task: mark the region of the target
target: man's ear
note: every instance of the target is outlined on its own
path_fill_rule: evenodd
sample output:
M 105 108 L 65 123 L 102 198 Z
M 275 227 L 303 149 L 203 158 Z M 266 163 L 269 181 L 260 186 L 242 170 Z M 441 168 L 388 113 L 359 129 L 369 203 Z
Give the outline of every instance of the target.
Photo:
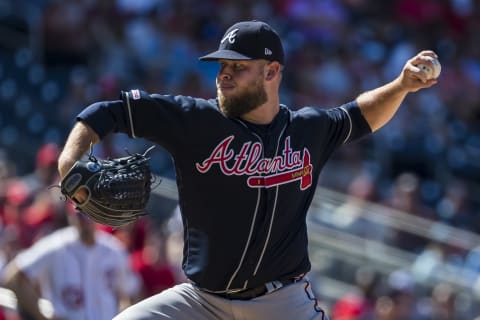
M 279 62 L 271 62 L 271 63 L 267 65 L 268 70 L 267 71 L 266 76 L 266 80 L 272 80 L 279 71 L 280 67 L 281 66 L 277 63 Z
M 275 73 L 275 71 L 271 70 L 270 69 L 267 73 L 266 79 L 269 80 L 270 80 L 274 77 Z

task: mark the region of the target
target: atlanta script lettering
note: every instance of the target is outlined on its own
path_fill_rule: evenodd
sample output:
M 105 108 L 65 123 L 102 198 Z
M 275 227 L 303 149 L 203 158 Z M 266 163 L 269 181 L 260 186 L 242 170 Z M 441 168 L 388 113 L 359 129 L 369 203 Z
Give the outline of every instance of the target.
M 251 187 L 271 187 L 299 180 L 301 190 L 305 190 L 312 185 L 312 166 L 310 162 L 310 152 L 304 147 L 303 154 L 299 151 L 293 151 L 290 145 L 290 137 L 288 136 L 285 140 L 283 149 L 280 155 L 270 158 L 266 158 L 262 157 L 262 145 L 258 142 L 245 142 L 242 146 L 238 154 L 229 147 L 234 138 L 233 135 L 226 138 L 215 147 L 209 157 L 201 163 L 196 163 L 197 170 L 201 173 L 205 173 L 209 171 L 213 165 L 218 165 L 222 173 L 226 175 L 248 175 L 247 184 Z

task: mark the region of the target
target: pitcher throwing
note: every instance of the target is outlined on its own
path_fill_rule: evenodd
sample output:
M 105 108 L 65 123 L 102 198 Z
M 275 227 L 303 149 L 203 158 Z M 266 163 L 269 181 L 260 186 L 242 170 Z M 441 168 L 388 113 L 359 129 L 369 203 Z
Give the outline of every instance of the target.
M 127 133 L 131 138 L 142 137 L 160 145 L 169 151 L 174 160 L 184 229 L 183 270 L 190 281 L 176 286 L 128 308 L 117 316 L 114 320 L 179 319 L 263 319 L 328 319 L 312 292 L 308 275 L 311 265 L 308 257 L 306 215 L 317 185 L 319 174 L 330 155 L 340 146 L 376 131 L 391 119 L 408 93 L 431 87 L 437 80 L 427 80 L 427 74 L 416 66 L 421 63 L 429 65 L 436 54 L 431 51 L 422 51 L 407 62 L 396 79 L 378 88 L 360 95 L 353 101 L 329 110 L 316 107 L 290 108 L 280 103 L 279 89 L 284 69 L 284 51 L 278 34 L 266 23 L 259 21 L 242 21 L 231 26 L 222 38 L 218 50 L 200 58 L 204 61 L 217 61 L 220 69 L 216 78 L 217 98 L 205 99 L 179 95 L 150 94 L 137 90 L 123 92 L 120 100 L 94 103 L 81 112 L 59 159 L 59 170 L 62 177 L 88 150 L 91 142 L 95 143 L 114 132 Z M 79 193 L 77 199 L 86 198 Z

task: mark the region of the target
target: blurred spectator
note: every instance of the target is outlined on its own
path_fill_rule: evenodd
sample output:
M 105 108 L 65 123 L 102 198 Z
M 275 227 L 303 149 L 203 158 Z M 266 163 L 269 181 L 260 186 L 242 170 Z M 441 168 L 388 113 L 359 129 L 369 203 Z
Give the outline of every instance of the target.
M 5 285 L 13 290 L 17 296 L 18 305 L 20 310 L 34 319 L 89 319 L 93 320 L 104 319 L 111 319 L 122 308 L 126 307 L 136 298 L 138 287 L 138 280 L 129 268 L 127 253 L 118 240 L 106 233 L 96 230 L 93 222 L 81 213 L 77 212 L 69 204 L 68 211 L 68 219 L 71 226 L 59 230 L 39 240 L 30 248 L 18 254 L 6 268 L 4 281 Z M 53 305 L 53 317 L 42 314 L 39 309 L 38 302 L 39 297 L 43 297 L 49 300 Z
M 54 143 L 48 143 L 41 146 L 36 152 L 35 165 L 34 171 L 22 177 L 22 178 L 31 191 L 35 193 L 42 190 L 46 187 L 52 186 L 54 183 L 58 182 L 57 161 L 59 154 L 59 147 Z
M 140 277 L 142 285 L 141 289 L 140 298 L 145 298 L 153 295 L 173 286 L 179 282 L 176 276 L 175 269 L 168 259 L 167 250 L 167 244 L 168 233 L 162 228 L 159 230 L 152 229 L 152 225 L 150 221 L 146 219 L 140 219 L 138 222 L 132 225 L 131 231 L 133 235 L 130 240 L 131 244 L 130 257 L 130 261 L 132 268 Z
M 408 319 L 413 320 L 417 319 L 416 308 L 416 302 L 414 292 L 414 285 L 412 280 L 408 273 L 399 270 L 392 273 L 389 277 L 385 293 L 377 298 L 375 309 L 378 320 L 401 320 Z
M 364 319 L 365 309 L 365 302 L 363 298 L 359 296 L 352 294 L 347 294 L 336 302 L 333 307 L 331 314 L 331 320 L 360 320 Z
M 154 294 L 158 293 L 179 283 L 183 282 L 183 278 L 177 273 L 177 269 L 181 269 L 181 264 L 175 265 L 179 259 L 170 260 L 171 256 L 168 254 L 168 250 L 170 233 L 165 224 L 159 226 L 153 223 L 149 217 L 151 216 L 146 216 L 133 223 L 114 229 L 108 226 L 98 225 L 98 228 L 112 234 L 121 241 L 124 246 L 128 251 L 130 264 L 133 270 L 139 277 L 140 282 L 139 299 L 145 298 Z M 160 230 L 156 230 L 157 226 Z M 181 258 L 181 251 L 179 255 Z
M 463 268 L 463 275 L 462 275 L 467 283 L 475 283 L 476 279 L 480 280 L 480 245 L 471 250 L 466 254 L 465 261 Z M 480 291 L 478 291 L 479 297 L 480 299 Z M 480 282 L 477 283 L 480 284 Z M 477 288 L 480 289 L 480 287 Z
M 132 252 L 130 257 L 133 270 L 141 276 L 143 286 L 141 296 L 145 298 L 161 292 L 164 290 L 172 287 L 178 283 L 175 272 L 173 267 L 167 259 L 166 250 L 166 246 L 167 244 L 165 236 L 158 236 L 156 232 L 149 232 L 144 246 L 141 248 Z
M 474 231 L 475 229 L 475 216 L 470 199 L 471 197 L 469 188 L 464 181 L 456 180 L 452 180 L 445 188 L 446 190 L 443 196 L 438 202 L 436 209 L 438 218 L 442 221 L 450 225 L 464 229 Z
M 427 245 L 423 249 L 417 256 L 411 267 L 412 273 L 417 282 L 422 283 L 427 283 L 433 280 L 436 281 L 437 276 L 440 275 L 444 267 L 443 265 L 445 261 L 444 247 L 440 244 L 432 241 Z
M 425 218 L 433 220 L 434 218 L 434 213 L 432 209 L 428 207 L 421 201 L 420 184 L 420 180 L 418 176 L 410 172 L 405 172 L 396 177 L 389 196 L 385 201 L 385 204 L 395 209 Z M 396 233 L 394 242 L 398 246 L 409 251 L 418 251 L 426 245 L 424 237 L 406 233 L 399 230 Z
M 10 229 L 12 235 L 15 234 L 15 236 L 19 242 L 21 247 L 27 247 L 34 241 L 29 229 L 24 220 L 25 213 L 28 207 L 31 205 L 33 196 L 26 184 L 19 179 L 13 179 L 7 184 L 6 199 L 3 208 L 3 223 L 5 227 Z
M 7 202 L 5 206 L 5 216 L 6 224 L 12 224 L 18 227 L 22 242 L 24 247 L 28 247 L 36 238 L 44 235 L 61 226 L 65 225 L 64 217 L 62 212 L 64 203 L 61 199 L 61 195 L 58 190 L 50 188 L 58 183 L 57 160 L 59 153 L 59 147 L 53 143 L 48 143 L 41 146 L 37 151 L 35 161 L 35 166 L 33 171 L 24 175 L 12 179 L 7 191 Z
M 49 1 L 44 13 L 41 27 L 44 52 L 44 60 L 45 64 L 53 66 L 72 66 L 80 64 L 84 64 L 88 63 L 90 39 L 88 31 L 88 27 L 87 12 L 88 6 L 86 1 L 70 0 L 64 1 Z
M 421 200 L 420 185 L 421 182 L 419 177 L 415 173 L 409 172 L 404 172 L 397 176 L 393 185 L 390 196 L 385 203 L 393 208 L 416 215 L 433 220 L 435 216 L 431 208 L 426 207 Z
M 358 290 L 354 292 L 348 292 L 338 299 L 333 305 L 331 313 L 331 320 L 375 320 L 375 305 L 380 283 L 380 276 L 372 269 L 366 267 L 356 270 L 354 284 Z
M 390 228 L 371 223 L 365 216 L 370 214 L 371 208 L 371 203 L 377 199 L 376 181 L 372 174 L 366 171 L 354 176 L 347 188 L 347 201 L 333 209 L 331 214 L 330 223 L 336 227 L 352 233 L 363 238 L 385 242 L 391 242 L 392 235 Z
M 446 283 L 439 283 L 433 288 L 431 297 L 432 299 L 432 311 L 431 318 L 438 320 L 459 320 L 463 318 L 462 316 L 458 315 L 456 308 L 456 293 L 453 287 Z

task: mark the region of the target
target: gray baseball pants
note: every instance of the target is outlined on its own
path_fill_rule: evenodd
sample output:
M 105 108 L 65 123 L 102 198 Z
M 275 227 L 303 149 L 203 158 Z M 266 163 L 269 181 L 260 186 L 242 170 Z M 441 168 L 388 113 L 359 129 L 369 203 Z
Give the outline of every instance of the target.
M 298 282 L 291 284 L 271 293 L 249 300 L 230 300 L 202 291 L 189 283 L 183 283 L 144 300 L 126 309 L 112 320 L 157 320 L 164 319 L 187 320 L 270 320 L 328 320 L 323 310 L 318 306 L 307 277 Z

